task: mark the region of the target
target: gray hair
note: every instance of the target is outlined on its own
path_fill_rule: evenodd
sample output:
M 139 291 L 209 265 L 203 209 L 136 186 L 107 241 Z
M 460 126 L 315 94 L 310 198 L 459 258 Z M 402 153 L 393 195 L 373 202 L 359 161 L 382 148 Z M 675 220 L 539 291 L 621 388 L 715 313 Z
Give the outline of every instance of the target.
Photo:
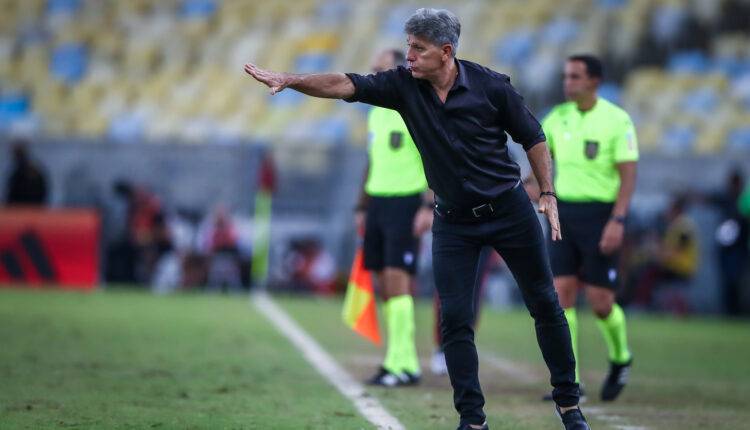
M 404 30 L 406 34 L 423 38 L 432 43 L 439 46 L 446 44 L 450 44 L 453 49 L 453 55 L 454 57 L 458 47 L 458 41 L 460 34 L 461 25 L 457 16 L 451 12 L 444 9 L 420 8 L 405 23 Z

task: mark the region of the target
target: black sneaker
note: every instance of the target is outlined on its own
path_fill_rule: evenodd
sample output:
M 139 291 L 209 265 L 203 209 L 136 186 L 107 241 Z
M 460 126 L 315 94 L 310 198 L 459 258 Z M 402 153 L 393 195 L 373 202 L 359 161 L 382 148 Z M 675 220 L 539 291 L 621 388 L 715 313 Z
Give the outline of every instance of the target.
M 381 366 L 373 377 L 367 380 L 367 384 L 372 385 L 382 386 L 389 387 L 393 387 L 402 385 L 407 381 L 403 375 L 398 375 L 390 372 Z
M 603 384 L 601 392 L 601 401 L 614 401 L 619 395 L 627 383 L 632 365 L 633 359 L 631 358 L 626 364 L 620 364 L 610 363 L 610 370 Z
M 421 373 L 411 373 L 406 371 L 405 370 L 401 376 L 402 381 L 402 385 L 407 385 L 411 386 L 420 384 L 421 378 Z
M 565 412 L 566 413 L 561 413 L 559 406 L 555 405 L 555 409 L 558 416 L 560 417 L 565 430 L 590 430 L 590 429 L 584 416 L 579 408 L 571 409 Z
M 463 424 L 458 427 L 457 430 L 489 430 L 489 428 L 487 422 L 485 421 L 482 426 L 481 428 L 475 428 L 468 424 Z
M 582 384 L 579 384 L 579 403 L 584 403 L 588 400 L 587 399 L 584 387 Z M 553 401 L 552 392 L 545 394 L 542 398 L 543 401 Z

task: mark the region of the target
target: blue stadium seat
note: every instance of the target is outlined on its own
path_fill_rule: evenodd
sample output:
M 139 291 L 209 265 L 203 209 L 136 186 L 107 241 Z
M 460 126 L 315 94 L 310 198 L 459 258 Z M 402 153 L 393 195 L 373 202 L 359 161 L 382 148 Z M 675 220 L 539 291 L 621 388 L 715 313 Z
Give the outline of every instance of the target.
M 708 72 L 711 66 L 711 63 L 707 56 L 701 51 L 685 51 L 674 54 L 670 57 L 667 68 L 670 72 L 677 73 L 691 73 L 695 74 Z
M 675 4 L 662 4 L 655 9 L 652 15 L 651 26 L 651 33 L 658 43 L 668 44 L 676 41 L 688 16 L 686 7 Z
M 381 31 L 383 31 L 387 37 L 403 37 L 403 30 L 405 22 L 414 11 L 414 7 L 405 5 L 401 5 L 395 7 L 389 8 L 387 16 L 383 19 Z
M 535 32 L 527 27 L 513 32 L 500 40 L 497 41 L 494 47 L 494 60 L 497 62 L 510 64 L 517 67 L 526 62 L 535 50 Z
M 274 95 L 269 95 L 268 100 L 270 105 L 277 108 L 289 108 L 297 106 L 305 100 L 305 96 L 297 91 L 291 90 L 286 90 Z
M 87 54 L 85 46 L 80 43 L 64 43 L 54 49 L 50 65 L 50 73 L 55 77 L 69 84 L 77 83 L 85 75 L 87 64 Z
M 611 10 L 620 8 L 628 4 L 629 0 L 597 0 L 597 4 L 600 8 Z
M 542 30 L 542 38 L 544 44 L 551 44 L 559 46 L 563 45 L 572 41 L 577 37 L 580 31 L 580 25 L 578 22 L 566 17 L 559 17 L 548 23 Z
M 30 112 L 30 101 L 28 96 L 22 91 L 11 90 L 7 90 L 0 93 L 0 130 L 6 129 L 15 121 L 27 116 Z
M 216 13 L 217 5 L 215 0 L 183 0 L 180 10 L 182 16 L 189 19 L 194 18 L 206 18 L 211 16 Z
M 674 124 L 666 129 L 663 134 L 660 143 L 661 150 L 667 154 L 680 155 L 688 154 L 692 152 L 697 134 L 694 127 L 686 124 Z
M 350 13 L 351 9 L 350 3 L 338 0 L 330 0 L 332 1 L 327 1 L 320 4 L 316 11 L 316 17 L 321 26 L 337 26 L 346 20 Z
M 48 0 L 47 5 L 47 13 L 50 15 L 64 14 L 71 15 L 75 13 L 80 9 L 81 5 L 81 0 Z
M 719 96 L 713 88 L 707 87 L 701 87 L 687 93 L 682 97 L 681 106 L 682 110 L 688 113 L 699 115 L 704 115 L 709 114 L 717 108 L 720 102 Z
M 610 82 L 605 82 L 600 86 L 599 91 L 599 95 L 603 98 L 620 106 L 621 102 L 621 94 L 622 90 L 621 87 L 614 83 Z
M 298 56 L 295 60 L 295 71 L 298 73 L 317 73 L 326 71 L 330 69 L 333 60 L 331 55 L 326 53 L 305 53 Z
M 721 56 L 713 59 L 713 68 L 718 71 L 731 78 L 740 76 L 746 73 L 750 73 L 750 60 L 748 60 L 732 56 Z

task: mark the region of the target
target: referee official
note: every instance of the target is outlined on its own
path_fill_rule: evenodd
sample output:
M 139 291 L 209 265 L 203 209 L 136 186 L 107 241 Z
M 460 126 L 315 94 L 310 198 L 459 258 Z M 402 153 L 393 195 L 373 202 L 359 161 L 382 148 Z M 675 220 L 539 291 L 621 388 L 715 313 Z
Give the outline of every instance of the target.
M 443 345 L 456 408 L 460 415 L 459 430 L 489 429 L 483 409 L 485 401 L 479 382 L 477 353 L 472 326 L 477 263 L 482 245 L 492 246 L 500 253 L 517 280 L 526 305 L 535 321 L 537 340 L 550 373 L 556 407 L 566 430 L 590 429 L 578 406 L 579 388 L 575 380 L 575 360 L 567 323 L 554 288 L 544 236 L 530 200 L 520 183 L 519 166 L 510 158 L 506 132 L 524 148 L 542 190 L 538 209 L 549 219 L 553 239 L 560 239 L 556 199 L 551 178 L 551 160 L 542 128 L 511 84 L 509 77 L 472 62 L 455 58 L 461 28 L 458 18 L 450 11 L 423 8 L 416 11 L 405 24 L 408 66 L 365 76 L 351 73 L 304 74 L 300 75 L 267 71 L 249 63 L 244 70 L 276 93 L 288 87 L 312 96 L 358 101 L 395 110 L 400 113 L 420 153 L 429 187 L 435 192 L 435 216 L 432 228 L 434 278 L 441 302 Z
M 355 213 L 357 231 L 364 231 L 364 266 L 372 273 L 374 282 L 383 297 L 382 307 L 387 334 L 386 353 L 383 363 L 375 374 L 368 382 L 373 385 L 394 386 L 413 385 L 419 383 L 421 372 L 415 341 L 415 326 L 414 303 L 410 287 L 416 270 L 419 236 L 431 227 L 433 216 L 432 207 L 423 206 L 423 193 L 427 192 L 427 184 L 419 153 L 399 113 L 393 110 L 374 106 L 369 112 L 367 122 L 369 139 L 367 174 Z M 372 69 L 374 73 L 383 72 L 405 64 L 405 53 L 394 49 L 381 52 L 374 59 Z
M 577 318 L 575 304 L 581 285 L 597 319 L 597 323 L 608 347 L 610 369 L 602 387 L 600 396 L 603 401 L 614 401 L 625 386 L 633 360 L 627 341 L 625 314 L 615 300 L 615 294 L 618 283 L 618 252 L 623 240 L 625 219 L 635 185 L 638 150 L 635 129 L 630 117 L 624 110 L 597 95 L 599 85 L 604 74 L 601 60 L 591 55 L 575 55 L 568 58 L 564 68 L 564 92 L 568 102 L 556 106 L 543 121 L 543 127 L 555 164 L 555 186 L 559 200 L 558 204 L 563 240 L 550 242 L 550 256 L 556 289 L 566 316 L 577 357 Z M 579 372 L 576 366 L 576 380 L 579 381 Z

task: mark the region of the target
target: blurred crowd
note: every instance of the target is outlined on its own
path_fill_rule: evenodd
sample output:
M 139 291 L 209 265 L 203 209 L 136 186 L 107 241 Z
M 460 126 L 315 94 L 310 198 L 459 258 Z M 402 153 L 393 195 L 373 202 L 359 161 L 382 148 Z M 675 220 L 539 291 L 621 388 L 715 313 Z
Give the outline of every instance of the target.
M 672 197 L 670 203 L 662 211 L 648 215 L 633 213 L 628 219 L 620 270 L 622 282 L 618 300 L 632 309 L 673 312 L 679 314 L 691 313 L 690 288 L 693 282 L 704 282 L 696 277 L 702 268 L 712 266 L 717 273 L 714 290 L 721 299 L 721 308 L 727 315 L 750 315 L 750 188 L 741 169 L 737 167 L 728 173 L 723 187 L 712 192 L 686 191 Z M 252 235 L 246 220 L 231 213 L 227 207 L 219 204 L 206 213 L 165 209 L 160 195 L 132 179 L 115 182 L 111 190 L 121 204 L 108 210 L 110 219 L 118 220 L 110 239 L 103 239 L 104 281 L 110 284 L 135 284 L 147 286 L 159 294 L 180 290 L 196 290 L 236 292 L 246 291 L 251 285 Z M 308 234 L 292 235 L 277 247 L 268 278 L 269 287 L 284 291 L 329 294 L 340 292 L 345 288 L 349 267 L 343 267 L 326 248 L 320 237 Z M 30 154 L 28 142 L 19 139 L 11 145 L 12 166 L 5 179 L 4 206 L 46 206 L 50 184 L 45 168 Z M 520 299 L 513 293 L 512 280 L 500 257 L 491 253 L 482 264 L 483 291 L 489 301 L 509 303 Z M 415 290 L 422 294 L 432 294 L 429 254 L 425 248 L 420 257 L 421 266 Z M 712 214 L 716 227 L 710 236 L 702 232 L 697 215 L 702 211 Z M 530 182 L 526 189 L 533 198 L 538 191 Z M 422 245 L 429 247 L 429 234 Z M 497 290 L 500 283 L 506 290 Z

